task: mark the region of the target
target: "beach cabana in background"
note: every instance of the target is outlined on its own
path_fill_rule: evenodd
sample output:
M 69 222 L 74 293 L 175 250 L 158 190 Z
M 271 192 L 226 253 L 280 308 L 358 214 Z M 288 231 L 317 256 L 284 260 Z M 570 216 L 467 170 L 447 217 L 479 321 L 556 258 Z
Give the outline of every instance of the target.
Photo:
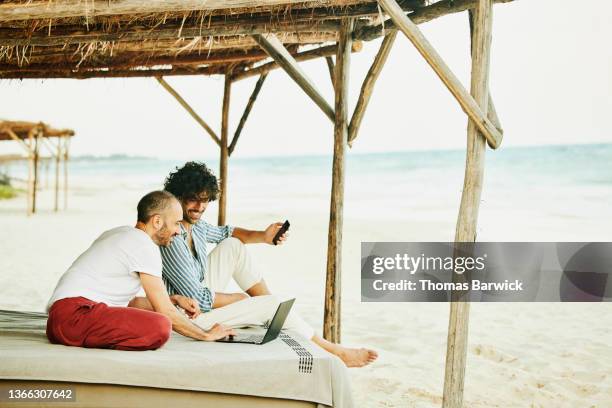
M 225 224 L 227 202 L 228 164 L 253 106 L 270 70 L 282 68 L 334 124 L 334 139 L 323 337 L 335 342 L 340 341 L 341 287 L 340 282 L 345 166 L 346 151 L 355 141 L 375 84 L 399 31 L 410 40 L 436 73 L 468 116 L 467 149 L 464 185 L 455 236 L 457 242 L 475 242 L 486 145 L 494 149 L 501 144 L 502 132 L 488 88 L 489 65 L 493 3 L 505 3 L 513 0 L 380 0 L 376 1 L 342 0 L 297 1 L 293 0 L 171 0 L 165 1 L 119 0 L 53 0 L 9 1 L 0 3 L 0 78 L 63 78 L 154 77 L 192 116 L 219 147 L 221 191 L 218 224 Z M 465 11 L 469 18 L 472 46 L 472 70 L 470 92 L 464 87 L 416 25 L 445 15 Z M 469 302 L 451 302 L 443 401 L 445 408 L 462 406 L 469 310 Z M 174 75 L 225 75 L 220 132 L 216 132 L 163 78 Z M 354 113 L 349 114 L 347 95 L 351 53 L 360 51 L 363 42 L 384 37 L 380 48 L 363 82 Z M 228 125 L 229 103 L 233 83 L 252 76 L 259 77 L 231 140 Z M 299 62 L 319 58 L 329 67 L 335 100 L 331 103 L 323 97 L 315 84 L 300 67 Z
M 27 194 L 27 214 L 30 215 L 36 212 L 37 190 L 39 186 L 41 160 L 45 159 L 41 151 L 43 145 L 48 152 L 51 158 L 55 160 L 54 210 L 59 211 L 60 168 L 63 161 L 64 184 L 64 209 L 67 205 L 68 171 L 67 165 L 69 152 L 70 138 L 74 136 L 74 131 L 70 129 L 55 129 L 42 122 L 10 121 L 0 120 L 0 141 L 15 141 L 23 148 L 28 165 Z M 22 160 L 23 156 L 4 157 L 7 160 Z

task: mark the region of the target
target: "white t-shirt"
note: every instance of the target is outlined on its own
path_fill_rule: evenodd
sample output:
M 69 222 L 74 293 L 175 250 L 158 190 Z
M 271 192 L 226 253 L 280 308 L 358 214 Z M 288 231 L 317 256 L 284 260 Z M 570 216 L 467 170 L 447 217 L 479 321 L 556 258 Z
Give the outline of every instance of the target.
M 84 297 L 97 302 L 103 302 L 110 306 L 127 306 L 129 302 L 141 290 L 141 283 L 138 272 L 149 274 L 158 277 L 162 277 L 162 261 L 159 248 L 145 232 L 134 227 L 122 226 L 107 231 L 97 238 L 89 248 L 77 258 L 71 266 L 60 279 L 47 305 L 47 311 L 56 300 L 72 297 Z

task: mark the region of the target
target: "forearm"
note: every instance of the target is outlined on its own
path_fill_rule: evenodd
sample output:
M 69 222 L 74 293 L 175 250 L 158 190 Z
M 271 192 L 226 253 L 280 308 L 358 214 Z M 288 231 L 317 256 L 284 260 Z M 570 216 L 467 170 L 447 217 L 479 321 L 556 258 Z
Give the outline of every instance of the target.
M 163 310 L 158 311 L 154 309 L 151 303 L 147 298 L 141 297 L 134 297 L 127 306 L 145 310 L 157 312 L 166 315 L 171 321 L 173 330 L 182 335 L 199 340 L 207 340 L 209 336 L 205 331 L 191 322 L 183 315 L 174 308 L 163 311 Z M 175 296 L 170 296 L 171 303 L 175 306 L 177 302 Z
M 265 231 L 260 231 L 250 230 L 238 227 L 235 227 L 232 233 L 232 237 L 238 238 L 241 241 L 246 244 L 255 243 L 266 243 L 265 236 Z
M 224 293 L 216 292 L 215 299 L 213 304 L 213 308 L 219 308 L 227 305 L 233 303 L 243 300 L 249 297 L 246 293 Z
M 188 320 L 184 315 L 179 312 L 174 308 L 170 309 L 157 311 L 167 316 L 171 320 L 172 326 L 172 330 L 184 336 L 203 341 L 209 340 L 210 335 L 209 337 L 208 333 Z

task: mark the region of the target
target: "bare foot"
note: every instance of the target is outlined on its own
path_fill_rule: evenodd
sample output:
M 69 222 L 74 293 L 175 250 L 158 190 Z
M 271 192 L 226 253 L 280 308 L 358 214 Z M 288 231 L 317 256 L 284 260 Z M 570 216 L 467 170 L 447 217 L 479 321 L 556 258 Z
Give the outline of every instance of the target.
M 342 347 L 337 353 L 338 357 L 340 357 L 347 367 L 362 367 L 371 363 L 377 359 L 378 355 L 376 351 L 370 349 L 360 348 L 359 349 Z

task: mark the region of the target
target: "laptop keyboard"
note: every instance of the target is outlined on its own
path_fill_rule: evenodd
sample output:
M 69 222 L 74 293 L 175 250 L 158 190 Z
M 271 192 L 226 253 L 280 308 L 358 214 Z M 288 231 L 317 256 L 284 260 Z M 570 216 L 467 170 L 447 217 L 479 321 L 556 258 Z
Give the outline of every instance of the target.
M 241 341 L 256 342 L 258 343 L 259 342 L 263 341 L 264 336 L 260 335 L 249 335 L 251 336 L 241 337 L 240 339 Z

